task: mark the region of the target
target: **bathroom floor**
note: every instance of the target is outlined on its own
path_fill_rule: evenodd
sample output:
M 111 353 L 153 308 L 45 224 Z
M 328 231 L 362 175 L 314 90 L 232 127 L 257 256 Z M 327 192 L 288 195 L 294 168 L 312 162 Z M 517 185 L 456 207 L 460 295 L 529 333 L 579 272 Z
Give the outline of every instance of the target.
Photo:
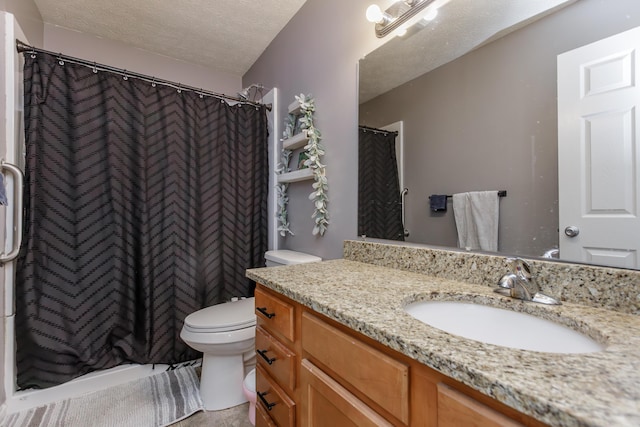
M 201 411 L 183 420 L 170 425 L 172 427 L 209 427 L 213 426 L 218 427 L 252 427 L 248 417 L 248 411 L 249 403 L 226 409 L 227 410 L 205 412 L 207 411 Z

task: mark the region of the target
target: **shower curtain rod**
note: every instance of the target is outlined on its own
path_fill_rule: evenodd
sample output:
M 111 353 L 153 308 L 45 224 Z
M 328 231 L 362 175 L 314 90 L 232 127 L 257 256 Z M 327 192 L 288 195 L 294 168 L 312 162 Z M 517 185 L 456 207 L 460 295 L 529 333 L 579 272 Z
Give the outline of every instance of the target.
M 16 49 L 18 53 L 32 53 L 30 54 L 43 53 L 56 56 L 60 60 L 73 63 L 91 68 L 95 70 L 105 71 L 120 75 L 127 78 L 136 78 L 154 84 L 158 84 L 174 88 L 178 90 L 190 91 L 202 96 L 209 96 L 220 99 L 234 101 L 240 104 L 246 104 L 258 107 L 263 106 L 270 112 L 272 108 L 272 104 L 264 104 L 206 90 L 161 79 L 151 76 L 133 72 L 126 70 L 70 56 L 34 47 L 16 39 Z
M 398 135 L 398 131 L 391 131 L 374 128 L 362 125 L 359 125 L 359 129 L 360 128 L 366 131 L 370 131 L 376 133 L 381 133 L 386 135 L 391 134 Z

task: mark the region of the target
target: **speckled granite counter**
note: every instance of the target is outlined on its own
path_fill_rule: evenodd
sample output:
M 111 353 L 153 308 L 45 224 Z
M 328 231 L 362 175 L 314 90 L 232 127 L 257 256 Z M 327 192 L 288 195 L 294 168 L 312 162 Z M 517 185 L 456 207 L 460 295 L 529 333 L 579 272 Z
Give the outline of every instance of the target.
M 317 263 L 247 270 L 248 277 L 393 349 L 543 422 L 556 426 L 640 426 L 640 316 L 569 303 L 558 306 L 546 306 L 518 301 L 493 293 L 491 288 L 438 277 L 347 260 L 333 260 Z M 426 299 L 452 299 L 476 302 L 526 312 L 564 324 L 582 332 L 606 345 L 606 351 L 586 354 L 553 354 L 510 349 L 457 337 L 422 323 L 404 312 L 403 307 L 406 303 Z

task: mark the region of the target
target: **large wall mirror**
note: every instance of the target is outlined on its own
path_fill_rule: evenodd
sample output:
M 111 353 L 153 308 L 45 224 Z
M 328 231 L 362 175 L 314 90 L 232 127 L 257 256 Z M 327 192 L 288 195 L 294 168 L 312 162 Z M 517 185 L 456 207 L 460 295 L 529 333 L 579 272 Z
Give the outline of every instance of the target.
M 583 113 L 577 133 L 584 145 L 563 149 L 565 112 L 557 97 L 562 91 L 558 56 L 640 27 L 640 1 L 632 0 L 531 1 L 527 0 L 452 0 L 442 6 L 436 19 L 401 37 L 394 37 L 359 61 L 359 126 L 380 130 L 392 124 L 398 128 L 403 142 L 402 152 L 393 149 L 399 167 L 397 192 L 408 189 L 404 197 L 386 202 L 393 207 L 404 200 L 403 208 L 387 214 L 405 219 L 401 229 L 393 225 L 392 236 L 366 231 L 362 218 L 371 215 L 372 206 L 359 194 L 359 235 L 399 240 L 448 247 L 458 247 L 457 230 L 450 200 L 446 211 L 431 211 L 429 196 L 488 190 L 506 190 L 508 196 L 499 198 L 499 253 L 530 257 L 556 255 L 564 239 L 581 242 L 579 259 L 560 249 L 559 259 L 628 268 L 640 268 L 640 252 L 625 244 L 588 245 L 589 232 L 581 230 L 577 237 L 568 237 L 563 231 L 572 224 L 560 219 L 560 209 L 575 203 L 578 210 L 593 218 L 613 217 L 636 220 L 622 225 L 599 225 L 598 234 L 607 236 L 619 233 L 640 243 L 640 145 L 633 133 L 638 126 L 638 106 L 612 107 L 592 120 Z M 612 46 L 614 54 L 603 53 L 597 61 L 573 63 L 576 78 L 564 78 L 570 85 L 609 84 L 604 92 L 618 93 L 623 86 L 605 79 L 627 80 L 629 88 L 638 85 L 638 54 L 633 48 Z M 563 188 L 563 173 L 558 174 L 559 162 L 577 170 L 584 184 L 577 189 Z M 609 187 L 584 190 L 598 174 Z M 614 148 L 607 144 L 617 138 L 625 141 Z M 640 104 L 637 90 L 632 97 Z M 587 76 L 587 83 L 576 76 Z M 372 169 L 387 169 L 379 164 Z

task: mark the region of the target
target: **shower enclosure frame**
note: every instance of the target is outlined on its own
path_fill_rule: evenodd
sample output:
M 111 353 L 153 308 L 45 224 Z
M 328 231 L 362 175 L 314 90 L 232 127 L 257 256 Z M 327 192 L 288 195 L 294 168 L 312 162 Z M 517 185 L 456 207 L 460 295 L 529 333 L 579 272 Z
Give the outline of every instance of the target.
M 15 307 L 15 259 L 2 264 L 2 272 L 0 278 L 3 290 L 2 318 L 3 346 L 3 387 L 5 402 L 0 405 L 0 420 L 3 414 L 38 406 L 67 397 L 75 396 L 149 375 L 153 372 L 153 367 L 141 365 L 126 365 L 99 372 L 89 374 L 59 386 L 41 390 L 32 390 L 18 391 L 16 386 Z M 24 143 L 23 58 L 16 50 L 16 39 L 26 40 L 27 38 L 13 15 L 7 12 L 0 12 L 2 23 L 1 50 L 3 58 L 3 68 L 0 74 L 3 78 L 0 84 L 0 93 L 4 102 L 1 109 L 4 116 L 3 136 L 0 147 L 3 162 L 14 165 L 24 172 Z M 16 200 L 20 195 L 14 193 L 16 181 L 15 175 L 3 172 L 9 205 L 1 211 L 0 218 L 6 226 L 0 230 L 0 240 L 4 237 L 3 256 L 10 253 L 15 249 L 17 232 L 21 232 L 19 213 L 20 207 Z M 156 365 L 155 368 L 161 370 L 167 366 Z
M 6 401 L 2 402 L 0 394 L 0 420 L 5 414 L 43 405 L 55 401 L 88 393 L 160 372 L 167 369 L 168 365 L 123 365 L 102 371 L 93 372 L 63 384 L 45 389 L 17 391 L 16 382 L 15 311 L 14 293 L 15 271 L 15 260 L 3 264 L 0 279 L 3 301 L 0 316 L 3 320 L 2 331 L 5 335 L 2 341 L 2 385 Z M 0 52 L 4 60 L 0 70 L 0 93 L 4 102 L 0 111 L 4 116 L 3 138 L 0 142 L 1 157 L 7 162 L 16 165 L 24 172 L 23 73 L 24 58 L 16 51 L 16 39 L 28 43 L 28 39 L 11 13 L 0 11 L 0 31 Z M 0 242 L 4 236 L 3 255 L 12 251 L 18 226 L 13 208 L 14 192 L 14 177 L 10 174 L 4 174 L 8 200 L 10 204 L 6 209 L 0 209 L 0 219 L 6 226 L 0 230 Z M 278 92 L 275 87 L 266 94 L 261 102 L 274 105 L 268 115 L 269 131 L 270 175 L 272 180 L 276 164 L 280 131 L 279 127 Z M 275 213 L 277 206 L 274 185 L 270 185 L 269 196 L 269 213 L 272 218 L 269 222 L 269 249 L 278 249 L 277 225 Z

